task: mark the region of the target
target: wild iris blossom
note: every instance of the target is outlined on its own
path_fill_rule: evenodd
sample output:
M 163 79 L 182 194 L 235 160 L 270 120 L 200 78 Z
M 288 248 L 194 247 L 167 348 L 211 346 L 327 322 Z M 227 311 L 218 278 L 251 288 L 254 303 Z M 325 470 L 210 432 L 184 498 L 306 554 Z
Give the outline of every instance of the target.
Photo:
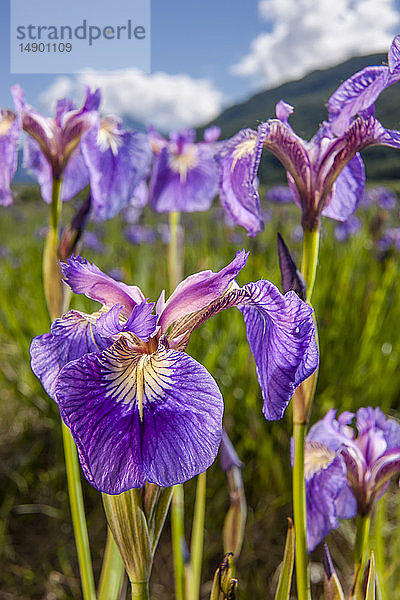
M 348 518 L 359 514 L 364 516 L 369 514 L 376 503 L 386 490 L 391 476 L 400 472 L 400 425 L 392 419 L 386 417 L 379 408 L 359 408 L 356 414 L 344 412 L 336 419 L 336 410 L 330 410 L 324 418 L 313 426 L 306 438 L 305 461 L 308 539 L 308 547 L 311 551 L 331 530 L 338 527 L 338 518 Z M 355 415 L 357 435 L 351 425 Z
M 9 184 L 16 170 L 17 147 L 22 128 L 28 134 L 24 143 L 24 166 L 35 174 L 41 187 L 42 196 L 46 202 L 51 203 L 54 180 L 62 180 L 61 196 L 64 201 L 70 199 L 90 183 L 93 215 L 97 220 L 110 218 L 129 203 L 138 184 L 149 175 L 152 152 L 147 136 L 141 133 L 124 131 L 118 119 L 112 116 L 99 117 L 100 90 L 90 91 L 87 87 L 84 105 L 79 109 L 66 97 L 57 101 L 55 118 L 44 117 L 26 102 L 22 88 L 16 84 L 12 89 L 16 112 L 2 111 L 0 115 L 0 150 L 3 163 L 7 166 L 0 181 L 0 198 L 5 206 L 12 201 Z
M 374 103 L 383 90 L 400 79 L 400 34 L 393 39 L 388 58 L 388 65 L 365 68 L 342 83 L 330 98 L 328 103 L 329 119 L 321 124 L 317 132 L 310 141 L 305 141 L 296 134 L 287 121 L 294 108 L 281 100 L 276 107 L 276 118 L 260 124 L 257 132 L 251 129 L 244 129 L 223 145 L 218 156 L 220 164 L 220 194 L 222 203 L 236 222 L 246 228 L 250 236 L 256 235 L 262 228 L 259 199 L 255 180 L 263 148 L 270 150 L 280 161 L 287 171 L 288 181 L 296 202 L 301 209 L 303 228 L 311 231 L 318 228 L 321 214 L 340 221 L 346 220 L 354 211 L 362 195 L 365 181 L 364 166 L 358 151 L 370 146 L 382 145 L 400 148 L 400 135 L 398 131 L 385 129 L 374 116 Z
M 204 271 L 190 276 L 180 283 L 167 301 L 160 295 L 153 314 L 154 303 L 147 302 L 139 288 L 115 281 L 82 258 L 75 256 L 62 265 L 63 277 L 75 293 L 82 293 L 104 305 L 100 310 L 90 315 L 73 310 L 53 322 L 50 333 L 36 337 L 31 344 L 32 368 L 46 390 L 57 402 L 62 418 L 71 430 L 78 449 L 83 470 L 90 483 L 100 490 L 110 494 L 117 494 L 133 487 L 141 487 L 147 481 L 166 486 L 182 482 L 205 470 L 215 458 L 222 435 L 223 399 L 215 381 L 205 368 L 184 352 L 193 330 L 213 315 L 228 307 L 237 306 L 243 314 L 250 346 L 254 355 L 264 399 L 264 415 L 272 420 L 281 417 L 296 387 L 316 369 L 318 362 L 312 309 L 291 292 L 283 296 L 272 283 L 263 280 L 240 287 L 233 280 L 246 263 L 247 254 L 240 250 L 232 262 L 218 272 Z
M 89 175 L 81 154 L 79 145 L 82 137 L 89 129 L 95 125 L 98 118 L 97 112 L 100 100 L 100 93 L 98 89 L 92 92 L 87 88 L 85 101 L 81 109 L 77 109 L 71 101 L 65 98 L 58 100 L 56 107 L 56 114 L 54 118 L 44 117 L 25 101 L 23 90 L 20 86 L 16 85 L 11 89 L 15 104 L 16 112 L 21 122 L 22 128 L 27 134 L 24 145 L 24 166 L 35 174 L 41 187 L 42 198 L 47 202 L 51 203 L 53 181 L 63 179 L 62 198 L 66 200 L 70 199 L 85 187 L 89 181 Z
M 214 157 L 216 149 L 216 142 L 220 133 L 219 128 L 213 127 L 205 130 L 203 141 L 195 143 L 195 132 L 192 128 L 172 132 L 168 141 L 151 129 L 150 133 L 154 154 L 154 161 L 150 183 L 149 195 L 151 206 L 158 212 L 170 212 L 174 211 L 191 212 L 208 210 L 217 191 L 217 164 Z

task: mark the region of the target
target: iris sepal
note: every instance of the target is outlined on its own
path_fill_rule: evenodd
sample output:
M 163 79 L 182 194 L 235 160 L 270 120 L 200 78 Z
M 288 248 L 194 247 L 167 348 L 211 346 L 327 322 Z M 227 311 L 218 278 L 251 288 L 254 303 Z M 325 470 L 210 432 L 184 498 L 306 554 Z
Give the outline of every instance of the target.
M 102 354 L 91 353 L 63 368 L 57 380 L 56 397 L 63 419 L 70 428 L 79 450 L 82 467 L 90 483 L 99 490 L 109 494 L 117 494 L 134 487 L 142 487 L 146 481 L 165 486 L 183 482 L 206 469 L 216 457 L 222 433 L 223 401 L 217 385 L 206 369 L 186 354 L 167 349 L 161 343 L 158 352 L 148 356 L 131 346 L 122 338 Z

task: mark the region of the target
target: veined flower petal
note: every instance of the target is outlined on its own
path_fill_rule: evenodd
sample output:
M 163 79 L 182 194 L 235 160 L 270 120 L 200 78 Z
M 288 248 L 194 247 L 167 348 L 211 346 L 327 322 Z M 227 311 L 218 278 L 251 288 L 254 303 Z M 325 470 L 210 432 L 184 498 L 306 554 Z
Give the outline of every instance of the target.
M 155 304 L 144 301 L 134 307 L 130 315 L 126 321 L 121 322 L 120 318 L 120 314 L 123 308 L 120 304 L 116 304 L 107 312 L 102 314 L 96 322 L 96 328 L 99 333 L 104 336 L 111 336 L 116 335 L 122 332 L 131 332 L 143 341 L 147 341 L 155 332 L 157 319 L 157 315 L 152 314 Z
M 75 310 L 71 310 L 53 322 L 49 333 L 35 337 L 30 344 L 31 364 L 32 370 L 40 380 L 45 390 L 50 396 L 54 397 L 56 379 L 61 369 L 68 363 L 77 359 L 90 352 L 99 352 L 110 346 L 114 341 L 98 334 L 95 324 L 97 318 Z
M 232 220 L 246 229 L 250 238 L 258 234 L 264 227 L 261 217 L 260 203 L 255 180 L 261 156 L 265 134 L 264 129 L 260 127 L 258 133 L 251 129 L 245 129 L 237 133 L 233 138 L 222 144 L 220 149 L 216 156 L 220 166 L 219 182 L 221 203 Z
M 337 528 L 339 524 L 338 519 L 337 500 L 342 492 L 347 486 L 346 466 L 342 457 L 334 453 L 321 443 L 310 442 L 305 447 L 306 504 L 307 508 L 307 547 L 309 552 L 315 548 L 331 530 Z
M 256 362 L 257 374 L 264 400 L 263 413 L 268 420 L 280 419 L 297 386 L 314 372 L 318 365 L 319 355 L 315 337 L 316 333 L 312 315 L 313 309 L 299 298 L 295 292 L 289 292 L 284 295 L 269 281 L 261 280 L 255 283 L 250 283 L 240 288 L 230 290 L 200 310 L 184 317 L 174 325 L 168 335 L 169 342 L 177 348 L 185 349 L 192 331 L 213 316 L 225 309 L 236 306 L 240 309 L 244 317 L 248 341 Z
M 78 256 L 74 256 L 68 259 L 67 263 L 61 263 L 61 267 L 64 279 L 74 292 L 78 294 L 83 293 L 88 297 L 110 307 L 118 303 L 123 306 L 123 314 L 128 317 L 135 306 L 144 300 L 143 292 L 136 286 L 129 286 L 122 282 L 118 282 L 101 271 L 97 266 Z
M 152 154 L 148 137 L 142 133 L 136 133 L 118 130 L 114 134 L 112 131 L 109 137 L 118 136 L 118 140 L 113 145 L 111 141 L 108 146 L 100 147 L 98 143 L 98 127 L 94 127 L 88 133 L 83 136 L 81 147 L 85 162 L 89 173 L 93 206 L 93 215 L 96 220 L 102 220 L 112 218 L 123 208 L 127 206 L 133 197 L 135 189 L 140 182 L 148 176 Z
M 192 212 L 208 210 L 217 191 L 218 176 L 217 171 L 217 165 L 212 147 L 206 144 L 196 144 L 192 143 L 185 146 L 180 154 L 173 154 L 169 145 L 165 147 L 156 155 L 152 172 L 149 191 L 150 203 L 153 209 L 160 213 L 173 211 Z
M 346 221 L 353 213 L 356 209 L 364 191 L 365 185 L 365 173 L 364 164 L 359 154 L 356 154 L 342 170 L 339 174 L 333 186 L 332 192 L 328 198 L 322 211 L 322 215 L 341 221 Z
M 329 119 L 333 130 L 336 135 L 342 135 L 352 122 L 353 117 L 369 110 L 372 115 L 374 104 L 380 94 L 385 88 L 399 80 L 400 76 L 399 62 L 399 52 L 400 36 L 398 35 L 394 38 L 389 52 L 388 59 L 389 65 L 375 66 L 370 66 L 358 72 L 342 83 L 330 98 L 328 102 Z
M 21 132 L 20 120 L 17 118 L 16 114 L 9 110 L 0 109 L 0 156 L 2 167 L 0 173 L 0 206 L 9 206 L 12 202 L 12 195 L 10 185 L 12 179 L 16 171 L 17 166 L 18 143 Z
M 100 354 L 89 354 L 63 368 L 57 380 L 56 397 L 63 418 L 69 427 L 77 445 L 83 470 L 90 483 L 99 490 L 109 494 L 118 494 L 134 487 L 140 487 L 149 481 L 161 486 L 168 486 L 185 481 L 208 468 L 216 456 L 222 433 L 223 401 L 216 383 L 204 367 L 185 354 L 159 346 L 158 352 L 148 355 L 137 352 L 122 339 Z
M 296 387 L 316 370 L 319 362 L 319 355 L 315 338 L 316 334 L 311 307 L 300 300 L 295 292 L 289 292 L 283 296 L 273 284 L 264 280 L 248 284 L 241 289 L 246 291 L 248 298 L 240 302 L 240 309 L 244 317 L 248 341 L 256 362 L 257 374 L 264 400 L 263 414 L 269 420 L 281 419 Z
M 202 309 L 225 292 L 230 282 L 234 280 L 246 263 L 248 254 L 243 250 L 237 252 L 236 256 L 232 262 L 222 269 L 215 273 L 210 270 L 201 271 L 188 277 L 179 284 L 166 302 L 160 316 L 159 322 L 162 332 L 166 332 L 169 326 L 174 322 L 186 315 Z

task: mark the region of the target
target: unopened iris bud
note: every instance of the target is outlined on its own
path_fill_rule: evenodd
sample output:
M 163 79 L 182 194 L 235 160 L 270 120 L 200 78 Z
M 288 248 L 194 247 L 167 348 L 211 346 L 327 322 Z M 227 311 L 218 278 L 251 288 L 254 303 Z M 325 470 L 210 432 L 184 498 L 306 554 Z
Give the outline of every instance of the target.
M 282 283 L 282 288 L 284 293 L 293 290 L 302 300 L 306 301 L 306 284 L 303 276 L 293 259 L 288 248 L 279 232 L 277 235 L 279 261 Z
M 147 589 L 154 555 L 170 503 L 173 488 L 163 488 L 147 483 L 143 488 L 133 489 L 118 495 L 103 494 L 103 503 L 108 523 L 122 557 L 128 575 L 132 586 L 132 597 L 141 597 L 140 592 L 141 588 Z
M 324 550 L 323 556 L 324 574 L 324 600 L 344 600 L 344 595 L 339 581 L 336 574 L 329 551 L 327 544 L 324 544 L 323 550 Z
M 233 577 L 233 557 L 232 553 L 227 553 L 215 573 L 210 598 L 210 600 L 235 600 L 238 583 L 237 579 Z
M 91 198 L 89 194 L 87 198 L 75 214 L 72 220 L 63 233 L 59 246 L 59 259 L 64 261 L 77 251 L 78 244 L 86 227 L 90 211 L 91 203 Z

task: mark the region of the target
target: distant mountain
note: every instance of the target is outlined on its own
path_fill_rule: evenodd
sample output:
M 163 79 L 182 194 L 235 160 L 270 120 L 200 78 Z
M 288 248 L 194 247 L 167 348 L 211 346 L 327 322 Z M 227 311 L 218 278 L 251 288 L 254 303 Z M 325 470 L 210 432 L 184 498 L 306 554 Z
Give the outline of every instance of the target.
M 244 127 L 257 128 L 258 123 L 275 116 L 275 104 L 282 99 L 294 106 L 294 112 L 290 118 L 290 122 L 297 134 L 306 139 L 310 139 L 317 129 L 320 122 L 327 118 L 326 104 L 330 96 L 342 82 L 356 72 L 369 65 L 380 65 L 386 60 L 386 55 L 377 54 L 364 57 L 353 58 L 337 66 L 324 70 L 317 70 L 299 80 L 290 82 L 254 95 L 246 101 L 228 108 L 206 126 L 217 125 L 221 127 L 222 133 L 221 139 L 228 138 Z M 371 148 L 363 152 L 368 177 L 375 180 L 400 178 L 400 156 L 396 150 L 381 148 Z M 400 129 L 400 82 L 385 90 L 376 103 L 376 115 L 385 127 Z M 285 181 L 283 170 L 279 162 L 269 153 L 264 152 L 259 176 L 270 184 Z M 203 132 L 205 126 L 198 131 Z

